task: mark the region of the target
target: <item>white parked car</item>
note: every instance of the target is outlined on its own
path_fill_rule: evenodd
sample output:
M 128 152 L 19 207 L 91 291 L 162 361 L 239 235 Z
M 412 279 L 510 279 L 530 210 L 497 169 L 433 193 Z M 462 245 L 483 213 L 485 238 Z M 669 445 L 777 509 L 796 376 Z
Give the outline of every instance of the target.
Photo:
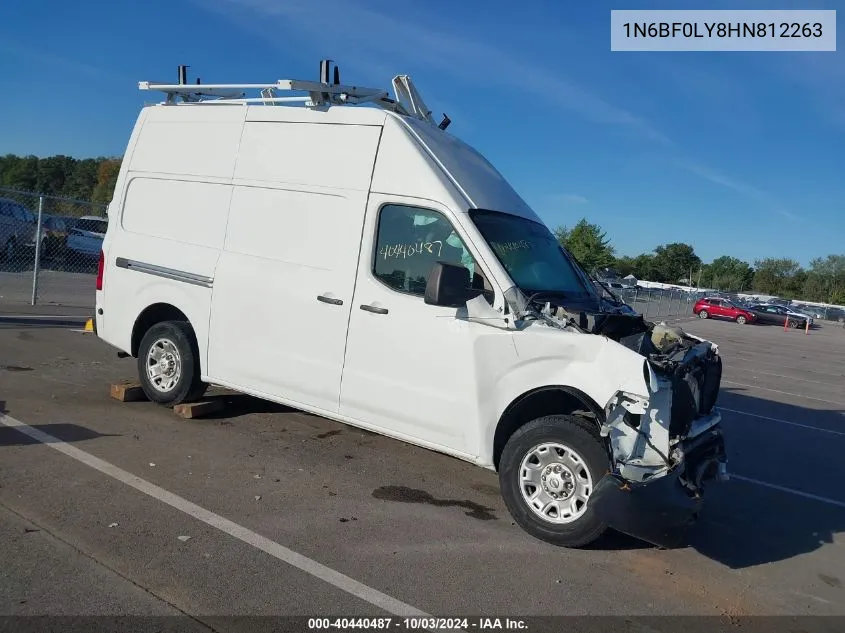
M 83 216 L 76 221 L 68 232 L 66 241 L 67 253 L 73 256 L 83 256 L 96 259 L 100 254 L 109 219 L 97 216 Z
M 497 472 L 504 500 L 515 521 L 531 535 L 554 544 L 576 547 L 595 541 L 609 526 L 661 546 L 675 544 L 698 511 L 705 482 L 725 478 L 726 460 L 717 402 L 722 365 L 716 345 L 610 306 L 537 215 L 483 156 L 433 121 L 407 75 L 394 78 L 395 102 L 382 91 L 327 82 L 284 81 L 264 86 L 264 96 L 249 102 L 233 96 L 256 86 L 139 85 L 168 95 L 164 103 L 143 107 L 132 132 L 111 203 L 97 280 L 95 328 L 100 339 L 136 359 L 145 395 L 166 407 L 201 397 L 209 385 L 219 385 L 444 453 Z M 260 104 L 283 90 L 307 91 L 305 107 Z

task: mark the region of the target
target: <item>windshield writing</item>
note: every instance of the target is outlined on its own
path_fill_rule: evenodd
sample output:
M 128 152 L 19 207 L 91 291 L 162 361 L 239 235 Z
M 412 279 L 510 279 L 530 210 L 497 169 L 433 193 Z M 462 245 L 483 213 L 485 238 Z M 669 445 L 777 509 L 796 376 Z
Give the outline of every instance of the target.
M 566 256 L 556 238 L 544 225 L 516 216 L 500 212 L 473 210 L 470 214 L 473 221 L 515 283 L 524 293 L 547 292 L 572 297 L 593 294 L 587 287 L 574 265 Z

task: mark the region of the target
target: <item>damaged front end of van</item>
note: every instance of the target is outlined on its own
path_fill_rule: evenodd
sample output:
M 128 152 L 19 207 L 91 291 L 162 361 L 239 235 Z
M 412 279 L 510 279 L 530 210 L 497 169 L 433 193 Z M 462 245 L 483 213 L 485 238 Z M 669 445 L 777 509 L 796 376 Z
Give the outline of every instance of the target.
M 720 414 L 715 406 L 721 382 L 722 364 L 717 345 L 690 335 L 678 328 L 647 324 L 647 331 L 620 338 L 619 343 L 645 356 L 649 387 L 649 398 L 622 392 L 617 393 L 606 405 L 601 434 L 608 439 L 613 468 L 598 484 L 591 495 L 590 503 L 594 510 L 610 527 L 662 547 L 674 547 L 680 544 L 685 531 L 697 518 L 702 505 L 705 486 L 710 482 L 727 480 L 727 459 Z
M 717 345 L 688 333 L 679 328 L 650 322 L 628 309 L 604 306 L 599 311 L 547 304 L 542 308 L 533 307 L 517 289 L 508 293 L 509 312 L 521 317 L 512 325 L 515 329 L 548 327 L 606 339 L 605 354 L 595 362 L 607 369 L 608 380 L 619 380 L 610 364 L 642 368 L 641 376 L 632 376 L 603 404 L 603 417 L 597 420 L 608 453 L 610 469 L 595 486 L 589 498 L 589 505 L 608 527 L 661 547 L 671 548 L 680 545 L 686 531 L 697 519 L 708 483 L 727 480 L 727 459 L 720 414 L 715 405 L 721 384 L 722 364 Z M 476 316 L 490 323 L 492 315 L 481 301 L 470 301 L 470 319 Z M 642 366 L 635 361 L 632 352 L 642 359 Z
M 662 547 L 679 546 L 687 528 L 696 521 L 703 502 L 704 489 L 708 482 L 727 480 L 727 459 L 720 414 L 715 406 L 721 384 L 722 364 L 717 345 L 686 333 L 680 328 L 651 323 L 624 310 L 596 315 L 580 315 L 584 332 L 607 337 L 644 357 L 643 369 L 648 395 L 619 391 L 605 404 L 601 435 L 606 438 L 611 458 L 611 471 L 597 484 L 590 497 L 590 505 L 609 527 Z

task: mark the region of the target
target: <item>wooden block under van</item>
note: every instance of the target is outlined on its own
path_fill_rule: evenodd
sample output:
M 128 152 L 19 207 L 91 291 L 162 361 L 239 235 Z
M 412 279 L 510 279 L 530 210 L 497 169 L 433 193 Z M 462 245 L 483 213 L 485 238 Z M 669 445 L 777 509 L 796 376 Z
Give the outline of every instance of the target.
M 179 416 L 186 419 L 192 419 L 202 417 L 220 411 L 224 408 L 224 402 L 221 400 L 211 400 L 193 403 L 184 403 L 173 406 L 174 413 Z
M 146 400 L 146 397 L 140 384 L 136 382 L 124 381 L 126 382 L 116 383 L 111 385 L 110 393 L 112 397 L 121 402 L 130 402 Z

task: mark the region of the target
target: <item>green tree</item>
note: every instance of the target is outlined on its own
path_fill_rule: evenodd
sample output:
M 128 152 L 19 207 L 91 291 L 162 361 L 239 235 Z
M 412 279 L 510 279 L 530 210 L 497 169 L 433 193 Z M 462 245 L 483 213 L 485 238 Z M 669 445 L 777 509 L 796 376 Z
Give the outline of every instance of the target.
M 755 272 L 753 280 L 753 287 L 755 291 L 771 295 L 780 295 L 786 293 L 793 278 L 801 268 L 799 262 L 789 258 L 767 258 L 755 261 Z
M 626 256 L 621 256 L 616 258 L 613 268 L 618 272 L 620 276 L 624 277 L 632 274 L 636 277 L 635 271 L 636 265 L 636 260 L 634 257 Z
M 829 255 L 824 258 L 816 258 L 811 261 L 805 286 L 810 285 L 813 289 L 819 301 L 832 302 L 831 296 L 836 296 L 845 291 L 845 255 Z
M 39 159 L 37 165 L 37 183 L 35 187 L 36 192 L 48 195 L 58 196 L 63 191 L 66 179 L 71 172 L 76 161 L 69 157 L 60 155 Z
M 589 273 L 598 269 L 612 266 L 615 262 L 614 249 L 606 235 L 599 225 L 590 223 L 583 217 L 573 228 L 559 227 L 555 232 L 557 239 L 584 267 Z
M 645 253 L 637 256 L 634 260 L 634 269 L 632 273 L 637 279 L 647 280 L 651 281 L 656 279 L 657 272 L 655 264 L 655 257 L 653 254 Z
M 70 173 L 67 178 L 61 194 L 62 196 L 86 201 L 90 200 L 95 186 L 97 182 L 98 169 L 99 163 L 104 159 L 83 159 L 75 162 Z
M 101 162 L 98 169 L 97 183 L 92 193 L 92 201 L 100 203 L 107 204 L 111 201 L 114 191 L 121 164 L 120 159 L 109 159 Z
M 696 255 L 692 246 L 684 243 L 672 243 L 665 245 L 660 245 L 655 249 L 652 261 L 652 274 L 658 276 L 653 281 L 676 284 L 689 277 L 691 270 L 697 271 L 702 263 L 700 258 Z
M 803 287 L 801 291 L 801 296 L 806 300 L 824 302 L 827 293 L 824 278 L 816 272 L 811 270 L 808 273 Z
M 742 291 L 751 289 L 753 278 L 753 269 L 749 264 L 737 258 L 725 255 L 715 259 L 711 263 L 704 266 L 702 270 L 702 285 L 726 291 Z
M 4 162 L 4 167 L 3 172 L 0 176 L 0 184 L 5 187 L 27 191 L 35 191 L 38 181 L 38 164 L 39 160 L 36 156 L 16 157 L 11 157 L 7 156 Z

